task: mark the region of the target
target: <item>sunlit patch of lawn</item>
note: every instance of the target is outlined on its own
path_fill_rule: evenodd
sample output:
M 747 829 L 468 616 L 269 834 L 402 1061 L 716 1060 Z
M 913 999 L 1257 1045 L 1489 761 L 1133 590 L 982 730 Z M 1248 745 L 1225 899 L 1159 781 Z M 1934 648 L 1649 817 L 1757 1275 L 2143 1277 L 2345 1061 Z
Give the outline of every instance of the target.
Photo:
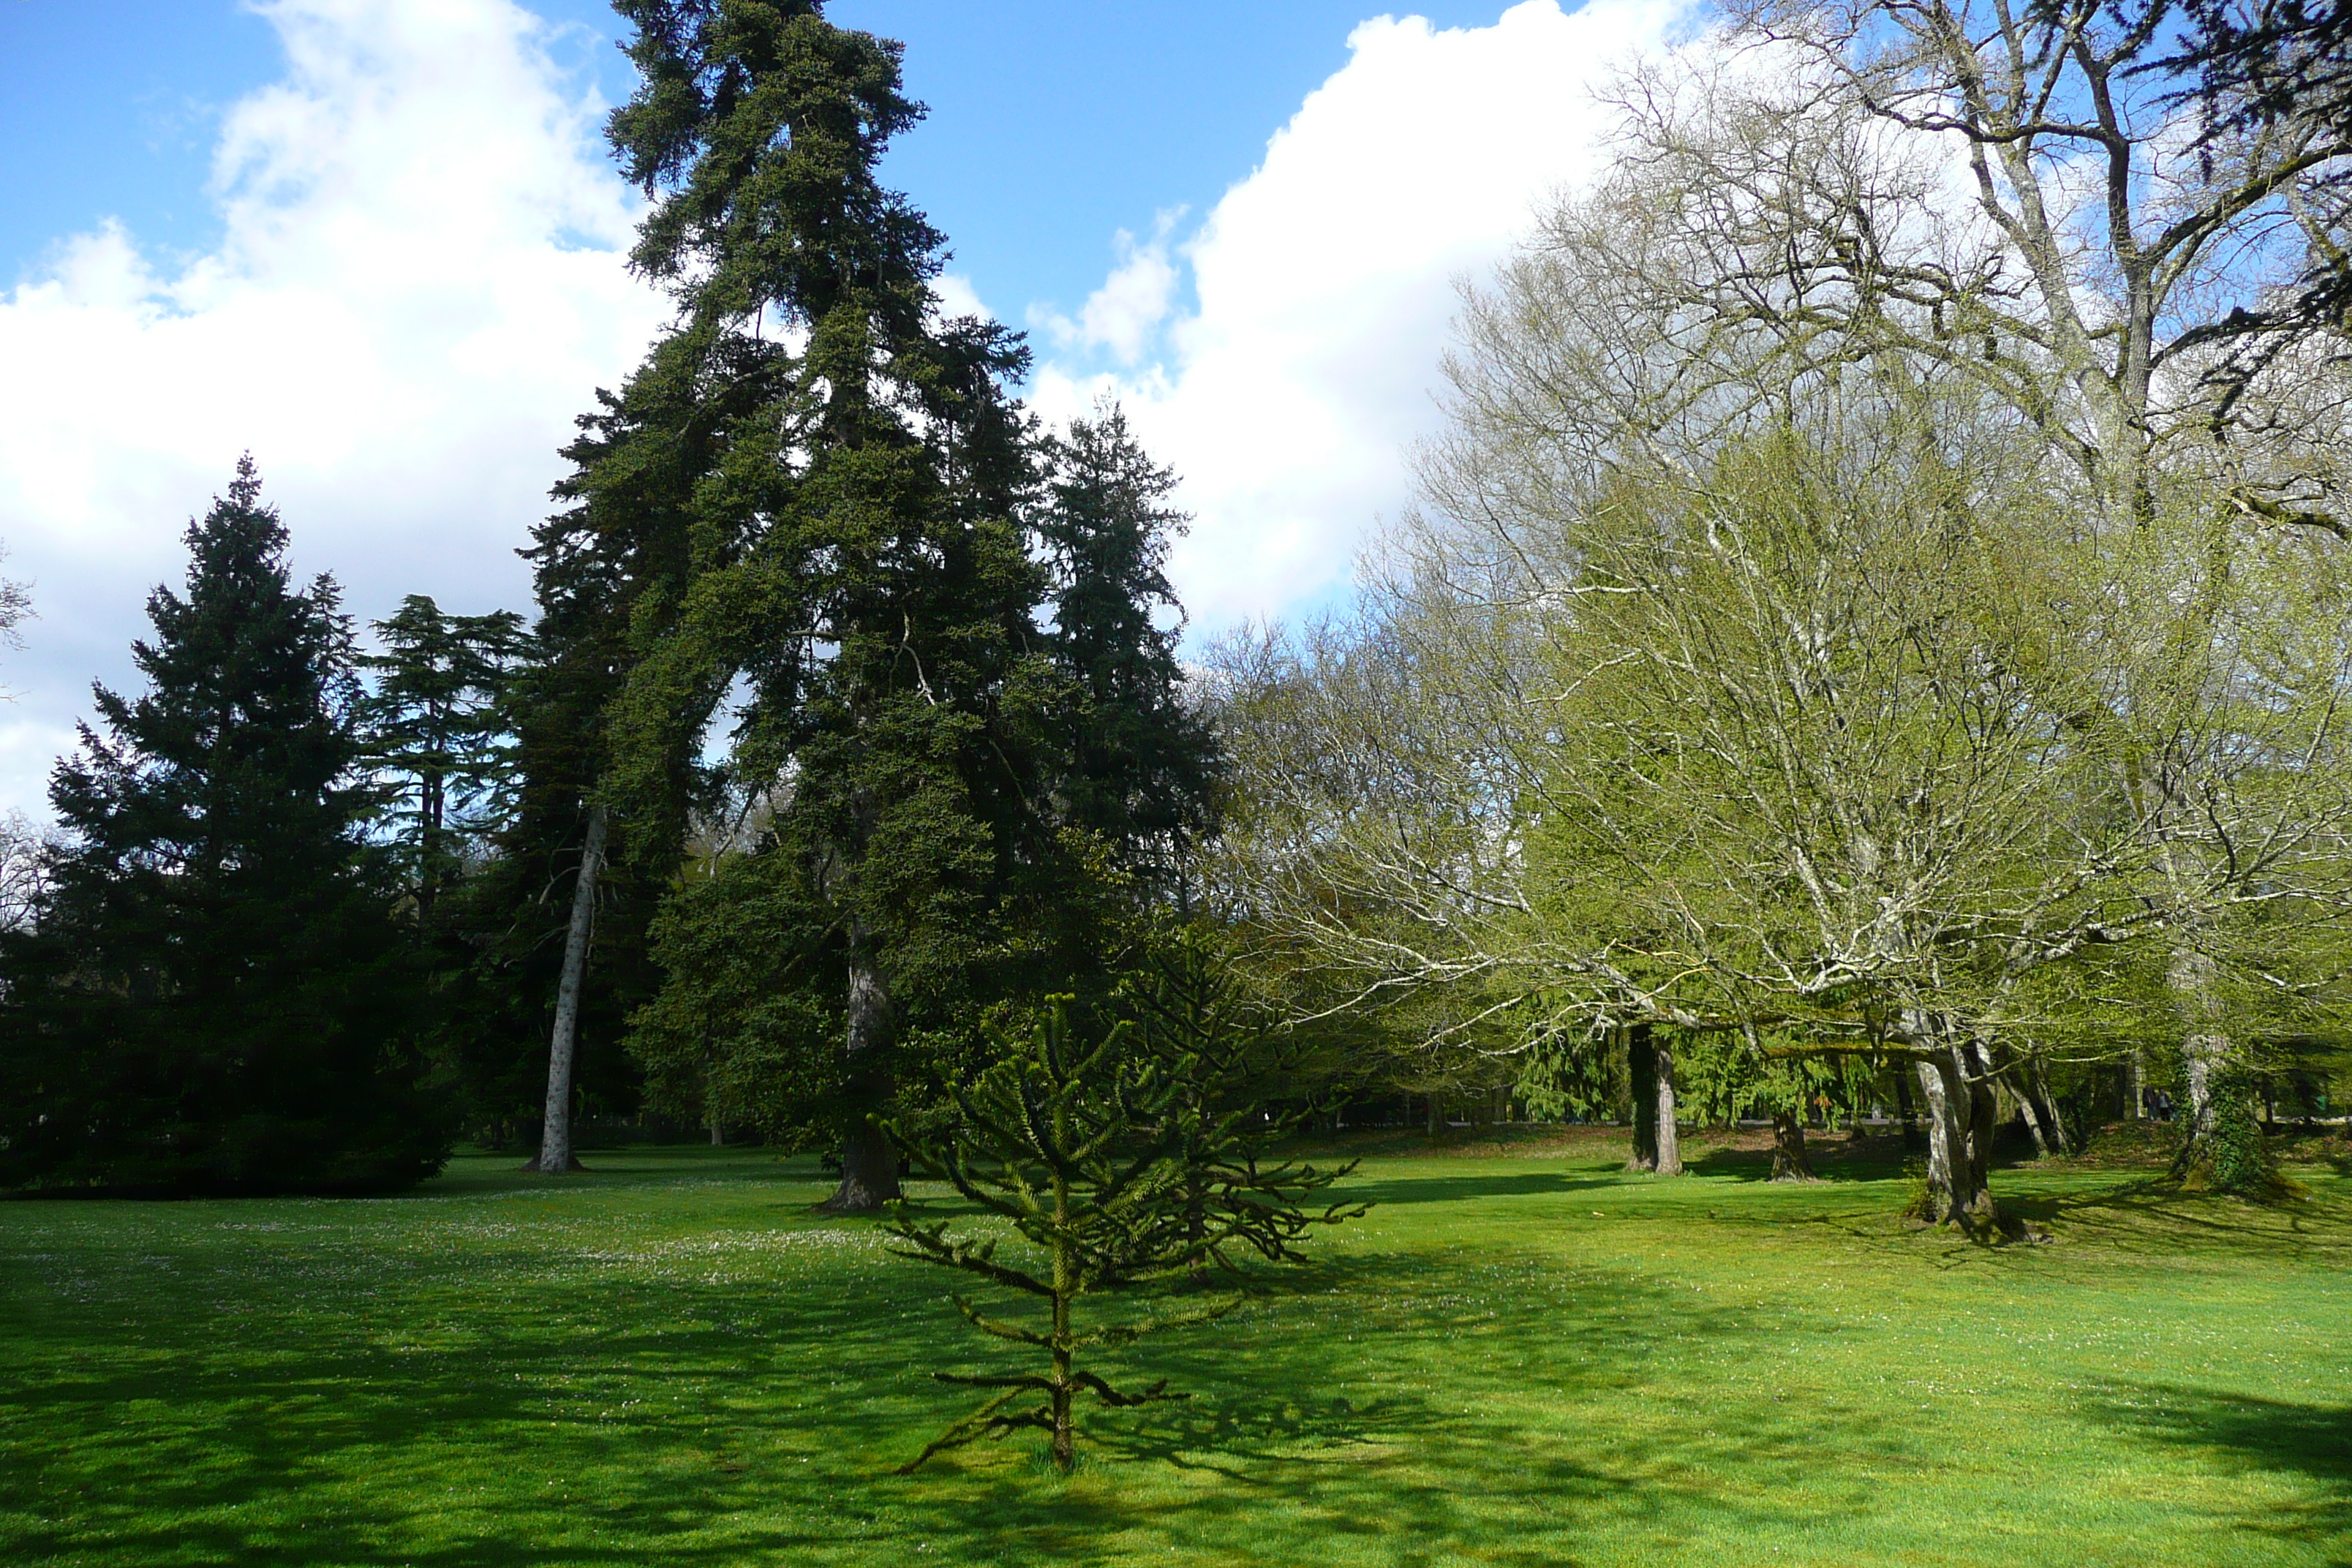
M 1696 1174 L 1671 1182 L 1619 1173 L 1620 1151 L 1589 1142 L 1478 1155 L 1372 1157 L 1352 1184 L 1380 1206 L 1223 1322 L 1135 1347 L 1129 1370 L 1171 1377 L 1196 1398 L 1133 1414 L 1092 1411 L 1078 1473 L 1056 1478 L 1026 1440 L 968 1451 L 904 1480 L 887 1474 L 968 1405 L 927 1371 L 991 1360 L 951 1314 L 938 1272 L 889 1257 L 874 1226 L 814 1219 L 815 1171 L 751 1152 L 667 1148 L 595 1156 L 596 1173 L 551 1183 L 477 1157 L 415 1195 L 396 1200 L 0 1204 L 0 1561 L 10 1564 L 1003 1563 L 2347 1563 L 2352 1550 L 2352 1179 L 2325 1164 L 2297 1170 L 2312 1196 L 2277 1210 L 2173 1194 L 2131 1170 L 2006 1171 L 1997 1186 L 2055 1239 L 1992 1250 L 1903 1227 L 1907 1184 L 1890 1159 L 1805 1188 L 1764 1184 L 1755 1157 L 1697 1147 Z

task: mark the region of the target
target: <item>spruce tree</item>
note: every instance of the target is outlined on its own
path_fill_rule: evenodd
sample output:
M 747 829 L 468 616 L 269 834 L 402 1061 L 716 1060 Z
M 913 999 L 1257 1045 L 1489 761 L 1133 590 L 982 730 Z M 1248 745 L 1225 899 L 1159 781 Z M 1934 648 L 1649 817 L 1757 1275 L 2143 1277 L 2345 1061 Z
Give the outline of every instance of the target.
M 562 455 L 572 467 L 552 493 L 560 507 L 536 527 L 523 555 L 532 565 L 537 612 L 522 658 L 508 671 L 498 721 L 508 732 L 492 830 L 479 871 L 463 886 L 445 929 L 472 951 L 473 962 L 452 984 L 441 1047 L 480 1117 L 497 1126 L 541 1120 L 541 1167 L 572 1168 L 570 1149 L 549 1149 L 544 1107 L 588 1103 L 624 1111 L 638 1104 L 638 1074 L 622 1046 L 626 1018 L 655 994 L 659 978 L 646 934 L 665 891 L 676 881 L 689 807 L 702 782 L 693 754 L 672 752 L 654 767 L 637 756 L 625 809 L 615 812 L 608 711 L 648 646 L 657 644 L 672 621 L 692 558 L 693 492 L 721 450 L 717 436 L 730 413 L 756 401 L 757 377 L 707 371 L 701 339 L 677 332 L 661 339 L 617 393 L 602 389 Z M 593 921 L 575 944 L 572 931 L 583 899 Z M 581 877 L 601 823 L 593 877 Z
M 1165 573 L 1168 551 L 1189 520 L 1166 503 L 1177 478 L 1150 459 L 1114 403 L 1046 444 L 1048 480 L 1036 512 L 1036 530 L 1053 564 L 1051 656 L 1066 690 L 1054 789 L 1061 819 L 1105 841 L 1122 870 L 1137 876 L 1146 894 L 1181 896 L 1180 878 L 1189 847 L 1214 827 L 1213 796 L 1222 766 L 1213 734 L 1202 714 L 1186 704 L 1176 649 L 1182 625 L 1181 605 Z
M 9 983 L 5 1009 L 5 1137 L 0 1140 L 0 1180 L 11 1184 L 186 1191 L 366 1191 L 405 1185 L 438 1169 L 449 1147 L 437 1109 L 420 1089 L 412 1037 L 416 973 L 394 911 L 398 884 L 385 856 L 367 841 L 375 798 L 355 773 L 353 651 L 331 579 L 290 586 L 283 528 L 247 458 L 226 495 L 190 528 L 185 596 L 160 586 L 148 601 L 154 638 L 134 644 L 134 660 L 151 689 L 132 700 L 99 687 L 95 701 L 105 733 L 83 726 L 81 754 L 59 763 L 49 793 L 67 837 L 33 930 L 5 938 Z

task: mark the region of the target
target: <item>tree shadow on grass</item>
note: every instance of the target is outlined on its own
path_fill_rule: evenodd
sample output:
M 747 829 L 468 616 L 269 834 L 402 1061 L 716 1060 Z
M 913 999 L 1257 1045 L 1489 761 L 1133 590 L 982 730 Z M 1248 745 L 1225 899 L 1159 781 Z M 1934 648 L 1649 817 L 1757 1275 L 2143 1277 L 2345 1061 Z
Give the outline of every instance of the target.
M 2088 1402 L 2090 1415 L 2146 1442 L 2211 1454 L 2226 1464 L 2300 1479 L 2304 1498 L 2240 1521 L 2239 1529 L 2277 1541 L 2312 1543 L 2335 1552 L 2331 1562 L 2352 1564 L 2352 1405 L 2293 1403 L 2160 1384 L 2136 1386 L 2128 1397 L 2110 1394 Z
M 1573 1175 L 1560 1173 L 1517 1172 L 1440 1176 L 1390 1177 L 1370 1181 L 1354 1180 L 1335 1190 L 1335 1195 L 1350 1202 L 1368 1202 L 1379 1205 L 1470 1202 L 1491 1198 L 1561 1195 L 1590 1190 L 1623 1186 L 1622 1178 L 1606 1175 Z
M 2306 1262 L 2352 1258 L 2352 1204 L 2327 1193 L 2274 1203 L 2260 1203 L 2188 1191 L 2166 1178 L 2139 1177 L 2088 1192 L 1996 1192 L 2003 1210 L 2052 1230 L 2060 1239 L 2093 1240 L 2121 1250 L 2177 1256 L 2238 1254 L 2257 1246 L 2266 1254 Z
M 1874 1140 L 1856 1149 L 1843 1140 L 1821 1139 L 1809 1142 L 1808 1156 L 1817 1180 L 1826 1183 L 1869 1182 L 1895 1179 L 1904 1173 L 1905 1156 L 1899 1146 Z M 1686 1162 L 1686 1169 L 1695 1174 L 1753 1183 L 1769 1182 L 1774 1160 L 1770 1150 L 1717 1146 Z
M 1466 1372 L 1443 1346 L 1487 1333 L 1518 1337 L 1608 1321 L 1606 1353 L 1566 1357 L 1544 1374 L 1567 1397 L 1606 1388 L 1685 1333 L 1743 1331 L 1739 1313 L 1710 1318 L 1650 1286 L 1579 1281 L 1573 1306 L 1466 1283 L 1457 1266 L 1412 1254 L 1334 1258 L 1286 1278 L 1232 1321 L 1144 1342 L 1127 1374 L 1170 1377 L 1196 1399 L 1134 1413 L 1088 1412 L 1092 1468 L 1074 1489 L 1013 1454 L 898 1483 L 885 1476 L 965 1405 L 923 1373 L 995 1359 L 947 1308 L 930 1273 L 883 1262 L 866 1244 L 828 1241 L 751 1280 L 706 1279 L 695 1247 L 648 1249 L 645 1264 L 583 1263 L 573 1241 L 535 1249 L 478 1240 L 435 1260 L 394 1249 L 224 1240 L 217 1230 L 184 1233 L 169 1270 L 153 1237 L 89 1259 L 88 1307 L 0 1298 L 0 1559 L 141 1565 L 420 1564 L 844 1563 L 905 1559 L 908 1540 L 930 1539 L 933 1562 L 1090 1561 L 1111 1538 L 1225 1542 L 1248 1562 L 1266 1538 L 1255 1510 L 1305 1510 L 1319 1532 L 1374 1534 L 1397 1563 L 1422 1561 L 1465 1534 L 1505 1543 L 1498 1563 L 1568 1562 L 1559 1550 L 1515 1544 L 1505 1524 L 1554 1536 L 1587 1506 L 1621 1512 L 1640 1500 L 1554 1447 L 1529 1452 L 1479 1406 L 1525 1385 L 1518 1360 Z M 1388 1379 L 1358 1384 L 1375 1340 Z
M 934 1532 L 970 1531 L 981 1518 L 1006 1562 L 1088 1561 L 1068 1532 L 1079 1517 L 1087 1540 L 1118 1539 L 1145 1560 L 1176 1549 L 1221 1563 L 1289 1563 L 1307 1542 L 1312 1557 L 1432 1564 L 1472 1549 L 1479 1561 L 1531 1567 L 1586 1562 L 1583 1552 L 1695 1503 L 1736 1517 L 1748 1505 L 1726 1496 L 1676 1438 L 1599 1447 L 1573 1423 L 1530 1420 L 1529 1394 L 1563 1406 L 1618 1397 L 1699 1336 L 1736 1342 L 1775 1331 L 1755 1306 L 1701 1302 L 1662 1284 L 1578 1274 L 1562 1299 L 1490 1275 L 1471 1290 L 1461 1268 L 1413 1254 L 1323 1258 L 1249 1303 L 1240 1319 L 1137 1345 L 1134 1371 L 1104 1368 L 1119 1387 L 1163 1375 L 1191 1397 L 1122 1414 L 1085 1407 L 1079 1482 L 1126 1473 L 1143 1484 L 1087 1496 L 1078 1515 L 1022 1440 L 963 1452 L 904 1484 L 902 1506 Z M 1740 1418 L 1709 1407 L 1707 1442 L 1796 1474 L 1818 1468 L 1818 1436 L 1810 1412 L 1764 1402 Z M 1541 1363 L 1463 1353 L 1483 1337 L 1497 1347 L 1543 1342 L 1555 1349 Z

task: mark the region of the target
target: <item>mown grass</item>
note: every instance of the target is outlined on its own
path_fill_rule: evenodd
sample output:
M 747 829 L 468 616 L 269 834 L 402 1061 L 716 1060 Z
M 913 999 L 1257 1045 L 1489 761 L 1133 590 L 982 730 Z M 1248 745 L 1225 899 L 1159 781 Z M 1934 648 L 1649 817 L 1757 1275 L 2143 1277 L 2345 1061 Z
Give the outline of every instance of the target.
M 0 1204 L 0 1561 L 10 1564 L 1468 1563 L 2352 1563 L 2352 1175 L 2324 1163 L 2298 1169 L 2309 1199 L 2278 1210 L 2170 1194 L 2131 1170 L 2008 1171 L 1998 1186 L 2055 1240 L 1992 1250 L 1903 1228 L 1906 1181 L 1884 1160 L 1810 1188 L 1761 1184 L 1759 1157 L 1717 1151 L 1679 1182 L 1623 1176 L 1612 1142 L 1463 1156 L 1372 1158 L 1352 1185 L 1380 1207 L 1228 1321 L 1137 1348 L 1133 1365 L 1197 1392 L 1191 1403 L 1090 1416 L 1079 1472 L 1059 1479 L 1026 1440 L 971 1451 L 904 1480 L 887 1474 L 968 1402 L 924 1373 L 978 1362 L 935 1271 L 889 1257 L 872 1226 L 814 1220 L 815 1171 L 750 1152 L 686 1149 L 603 1153 L 597 1173 L 551 1184 L 478 1157 L 402 1200 Z

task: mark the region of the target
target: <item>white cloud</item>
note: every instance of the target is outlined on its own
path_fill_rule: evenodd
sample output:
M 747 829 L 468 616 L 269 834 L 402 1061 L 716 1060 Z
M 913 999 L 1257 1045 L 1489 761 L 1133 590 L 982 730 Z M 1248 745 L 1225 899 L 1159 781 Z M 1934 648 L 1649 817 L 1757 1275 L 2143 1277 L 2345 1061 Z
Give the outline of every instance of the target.
M 1344 584 L 1368 528 L 1408 499 L 1403 458 L 1414 438 L 1434 428 L 1437 367 L 1456 303 L 1453 282 L 1498 259 L 1548 197 L 1585 180 L 1601 165 L 1608 119 L 1592 94 L 1635 51 L 1658 47 L 1687 7 L 1677 0 L 1594 0 L 1570 16 L 1551 0 L 1527 0 L 1486 27 L 1440 31 L 1420 17 L 1368 20 L 1350 36 L 1351 57 L 1272 139 L 1258 170 L 1228 191 L 1176 255 L 1192 269 L 1198 310 L 1168 322 L 1147 358 L 1144 341 L 1178 282 L 1135 275 L 1149 247 L 1132 247 L 1036 378 L 1034 403 L 1054 420 L 1082 413 L 1103 392 L 1118 395 L 1155 457 L 1179 469 L 1194 529 L 1171 559 L 1171 574 L 1200 626 L 1294 609 Z M 1124 368 L 1092 373 L 1075 348 L 1108 347 Z
M 0 805 L 39 809 L 47 771 L 97 677 L 135 686 L 126 656 L 148 587 L 183 573 L 182 531 L 250 448 L 292 533 L 298 570 L 335 572 L 355 612 L 380 616 L 405 592 L 429 592 L 455 609 L 527 606 L 529 573 L 511 552 L 543 513 L 572 416 L 634 365 L 667 310 L 624 266 L 636 205 L 604 155 L 600 105 L 549 58 L 547 26 L 509 0 L 268 0 L 257 7 L 278 30 L 290 61 L 285 79 L 240 101 L 226 117 L 215 173 L 226 237 L 214 252 L 160 269 L 120 225 L 72 238 L 0 300 L 0 531 L 11 553 L 4 573 L 37 584 L 26 652 L 0 655 L 0 683 L 19 699 L 0 711 Z
M 1181 207 L 1159 213 L 1150 240 L 1139 244 L 1133 233 L 1122 228 L 1114 234 L 1114 251 L 1118 259 L 1103 286 L 1089 296 L 1076 321 L 1049 310 L 1032 310 L 1032 323 L 1046 331 L 1059 348 L 1097 347 L 1108 349 L 1121 365 L 1133 365 L 1170 315 L 1180 274 L 1169 253 L 1170 236 L 1184 211 Z

